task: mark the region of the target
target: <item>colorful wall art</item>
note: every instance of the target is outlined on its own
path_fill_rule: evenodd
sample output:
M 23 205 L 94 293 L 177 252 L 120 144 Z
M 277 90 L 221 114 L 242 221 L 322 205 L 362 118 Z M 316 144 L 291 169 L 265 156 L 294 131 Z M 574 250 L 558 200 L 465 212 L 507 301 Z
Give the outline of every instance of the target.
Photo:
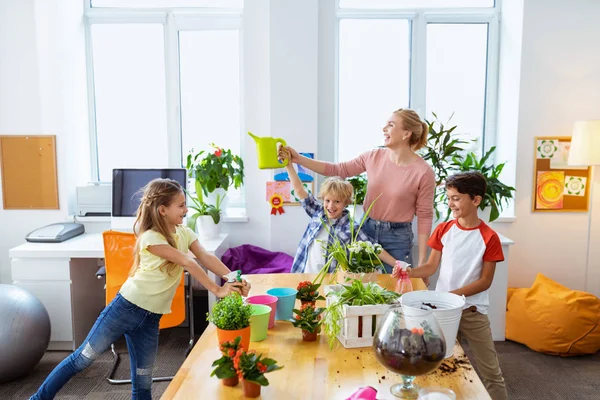
M 546 137 L 535 137 L 535 149 L 534 178 L 532 202 L 532 211 L 538 212 L 574 211 L 587 212 L 589 205 L 589 191 L 588 186 L 591 171 L 590 167 L 576 167 L 568 165 L 568 155 L 570 148 L 571 137 L 544 136 Z

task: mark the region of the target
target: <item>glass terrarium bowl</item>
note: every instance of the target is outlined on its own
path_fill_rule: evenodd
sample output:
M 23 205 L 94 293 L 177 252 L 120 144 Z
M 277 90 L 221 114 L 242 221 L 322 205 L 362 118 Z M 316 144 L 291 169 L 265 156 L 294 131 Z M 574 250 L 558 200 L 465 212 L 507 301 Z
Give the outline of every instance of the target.
M 374 336 L 373 345 L 377 361 L 389 370 L 402 376 L 403 382 L 392 386 L 391 393 L 397 397 L 407 399 L 417 399 L 419 388 L 412 383 L 416 376 L 427 374 L 437 369 L 444 359 L 446 348 L 444 336 L 431 310 L 421 310 L 408 316 L 402 311 L 402 306 L 398 304 L 391 307 L 385 315 Z

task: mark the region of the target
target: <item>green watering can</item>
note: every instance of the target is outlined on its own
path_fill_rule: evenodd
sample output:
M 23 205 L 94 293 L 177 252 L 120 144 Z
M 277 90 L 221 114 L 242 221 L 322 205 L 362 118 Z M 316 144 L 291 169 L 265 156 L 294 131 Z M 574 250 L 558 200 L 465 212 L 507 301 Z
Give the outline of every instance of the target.
M 278 151 L 277 144 L 280 143 L 284 146 L 286 146 L 286 141 L 280 138 L 266 137 L 258 137 L 249 132 L 248 133 L 255 141 L 257 150 L 258 166 L 261 169 L 274 169 L 287 166 L 288 160 L 280 162 L 278 158 Z

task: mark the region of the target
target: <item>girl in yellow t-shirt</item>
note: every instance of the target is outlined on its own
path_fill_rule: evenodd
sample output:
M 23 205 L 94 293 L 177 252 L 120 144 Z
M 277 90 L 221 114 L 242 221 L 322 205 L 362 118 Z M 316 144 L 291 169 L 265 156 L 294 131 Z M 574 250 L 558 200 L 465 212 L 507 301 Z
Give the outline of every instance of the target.
M 159 322 L 163 314 L 170 313 L 170 306 L 184 269 L 215 295 L 222 298 L 233 292 L 247 296 L 251 286 L 244 280 L 240 283 L 229 283 L 219 286 L 211 280 L 189 252 L 193 253 L 200 263 L 219 276 L 223 276 L 231 272 L 218 258 L 208 252 L 200 245 L 194 232 L 182 224 L 187 211 L 185 194 L 178 182 L 168 179 L 155 179 L 146 185 L 133 228 L 138 234 L 130 276 L 111 303 L 101 313 L 82 345 L 54 369 L 31 399 L 52 399 L 70 378 L 87 367 L 124 334 L 131 360 L 132 399 L 151 399 L 152 370 L 158 348 Z

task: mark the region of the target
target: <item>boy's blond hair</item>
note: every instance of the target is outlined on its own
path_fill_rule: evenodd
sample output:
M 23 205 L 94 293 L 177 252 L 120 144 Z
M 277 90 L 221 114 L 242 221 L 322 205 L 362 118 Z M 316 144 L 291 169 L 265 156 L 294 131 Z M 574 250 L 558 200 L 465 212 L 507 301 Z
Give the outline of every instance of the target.
M 323 201 L 325 196 L 332 195 L 339 198 L 346 206 L 352 203 L 353 187 L 351 183 L 337 176 L 327 178 L 322 184 L 319 191 L 318 198 L 319 200 Z

